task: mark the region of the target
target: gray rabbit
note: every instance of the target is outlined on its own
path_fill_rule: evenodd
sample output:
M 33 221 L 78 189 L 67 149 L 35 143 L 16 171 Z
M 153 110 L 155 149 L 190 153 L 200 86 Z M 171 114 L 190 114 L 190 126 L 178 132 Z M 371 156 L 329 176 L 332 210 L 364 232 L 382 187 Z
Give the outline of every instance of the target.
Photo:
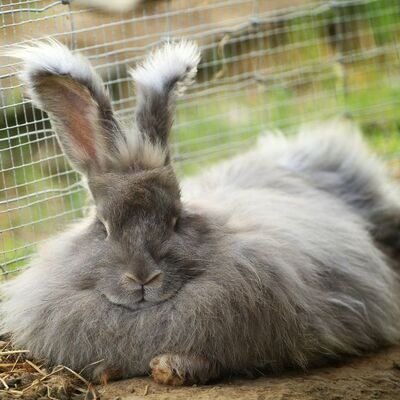
M 226 374 L 258 369 L 277 370 L 294 367 L 304 368 L 397 342 L 400 337 L 400 293 L 396 257 L 400 249 L 399 201 L 382 167 L 365 149 L 357 129 L 350 122 L 334 121 L 312 127 L 291 140 L 278 135 L 264 136 L 254 150 L 209 169 L 201 175 L 178 182 L 171 163 L 168 141 L 173 118 L 175 98 L 194 78 L 201 53 L 193 42 L 181 41 L 164 45 L 131 73 L 137 88 L 136 128 L 128 131 L 121 126 L 114 114 L 102 81 L 87 61 L 56 42 L 47 42 L 17 49 L 13 55 L 24 62 L 22 78 L 34 103 L 48 113 L 59 140 L 72 165 L 85 176 L 95 205 L 92 215 L 45 244 L 28 269 L 4 287 L 2 331 L 11 333 L 15 344 L 30 349 L 32 356 L 81 370 L 94 379 L 105 376 L 123 378 L 151 373 L 157 382 L 175 385 L 206 382 Z

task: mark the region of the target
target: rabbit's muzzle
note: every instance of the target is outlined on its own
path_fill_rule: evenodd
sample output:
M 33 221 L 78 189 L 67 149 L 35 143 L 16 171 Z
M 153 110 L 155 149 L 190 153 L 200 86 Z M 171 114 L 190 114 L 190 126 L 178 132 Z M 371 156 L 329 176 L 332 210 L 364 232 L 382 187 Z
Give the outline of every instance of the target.
M 133 310 L 136 310 L 150 307 L 163 302 L 171 297 L 175 293 L 170 293 L 164 289 L 165 279 L 165 273 L 159 270 L 156 270 L 151 272 L 138 274 L 130 271 L 122 273 L 119 282 L 102 287 L 100 291 L 105 298 L 112 304 Z
M 152 298 L 155 294 L 157 297 L 157 293 L 153 292 L 160 289 L 162 285 L 164 272 L 160 271 L 156 271 L 143 276 L 138 275 L 130 272 L 126 272 L 123 277 L 123 279 L 131 288 L 137 292 L 140 297 L 139 303 L 145 302 L 148 297 Z

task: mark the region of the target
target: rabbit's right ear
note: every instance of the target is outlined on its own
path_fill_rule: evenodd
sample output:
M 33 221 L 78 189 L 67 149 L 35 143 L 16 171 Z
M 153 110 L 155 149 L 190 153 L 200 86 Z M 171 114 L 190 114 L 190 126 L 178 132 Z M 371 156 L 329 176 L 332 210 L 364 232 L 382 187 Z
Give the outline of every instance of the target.
M 26 85 L 33 103 L 48 113 L 59 140 L 66 154 L 75 167 L 80 171 L 87 174 L 91 170 L 100 171 L 106 169 L 120 159 L 119 150 L 126 146 L 126 140 L 120 129 L 113 112 L 110 101 L 101 79 L 86 59 L 69 51 L 65 46 L 55 41 L 48 41 L 26 46 L 16 47 L 9 55 L 24 61 L 24 66 L 21 76 Z

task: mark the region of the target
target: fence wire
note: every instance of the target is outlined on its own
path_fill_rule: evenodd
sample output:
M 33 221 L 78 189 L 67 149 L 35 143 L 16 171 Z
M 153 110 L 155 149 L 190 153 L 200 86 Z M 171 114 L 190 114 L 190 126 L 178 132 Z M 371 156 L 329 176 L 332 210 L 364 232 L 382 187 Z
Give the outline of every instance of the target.
M 166 39 L 184 37 L 197 40 L 202 47 L 203 55 L 197 82 L 179 103 L 172 141 L 173 152 L 178 172 L 182 174 L 194 173 L 208 162 L 213 162 L 249 147 L 263 131 L 279 128 L 290 134 L 300 123 L 342 114 L 350 116 L 359 122 L 372 146 L 395 165 L 400 148 L 400 3 L 396 0 L 339 0 L 333 1 L 311 0 L 152 0 L 132 1 L 132 6 L 118 9 L 120 1 L 85 0 L 93 6 L 107 4 L 107 9 L 85 9 L 79 0 L 3 0 L 0 4 L 0 51 L 6 50 L 9 46 L 50 36 L 79 51 L 89 58 L 103 78 L 111 94 L 114 106 L 122 119 L 130 120 L 135 106 L 135 94 L 127 72 L 148 50 Z M 46 115 L 33 107 L 23 96 L 21 85 L 16 76 L 19 64 L 0 54 L 0 265 L 2 278 L 23 268 L 39 242 L 64 228 L 66 222 L 81 218 L 87 209 L 86 194 L 77 174 L 70 168 L 59 147 Z

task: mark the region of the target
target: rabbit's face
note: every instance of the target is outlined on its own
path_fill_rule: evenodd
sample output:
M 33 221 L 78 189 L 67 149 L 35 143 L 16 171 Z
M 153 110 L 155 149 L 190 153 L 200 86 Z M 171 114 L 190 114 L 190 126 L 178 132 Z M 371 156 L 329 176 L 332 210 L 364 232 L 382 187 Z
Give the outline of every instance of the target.
M 199 244 L 207 233 L 207 223 L 198 216 L 185 213 L 181 208 L 178 184 L 170 166 L 159 169 L 128 174 L 110 173 L 92 177 L 88 181 L 97 206 L 97 222 L 94 228 L 100 238 L 101 247 L 96 265 L 97 282 L 96 287 L 107 300 L 114 304 L 134 310 L 153 306 L 174 296 L 184 284 L 202 272 L 199 262 L 205 257 Z

